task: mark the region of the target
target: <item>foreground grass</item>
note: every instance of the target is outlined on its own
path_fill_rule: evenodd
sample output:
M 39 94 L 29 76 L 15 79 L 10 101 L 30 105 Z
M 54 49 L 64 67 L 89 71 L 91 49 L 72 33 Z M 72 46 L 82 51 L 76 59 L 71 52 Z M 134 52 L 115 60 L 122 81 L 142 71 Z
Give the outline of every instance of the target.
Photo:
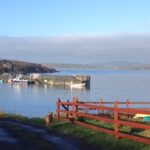
M 101 133 L 96 132 L 89 129 L 86 129 L 80 126 L 79 126 L 64 122 L 65 123 L 60 123 L 54 126 L 53 129 L 54 130 L 58 132 L 60 132 L 68 135 L 72 135 L 72 136 L 77 138 L 87 143 L 90 143 L 94 145 L 100 149 L 105 150 L 139 150 L 150 150 L 150 145 L 146 145 L 141 143 L 139 143 L 125 139 L 121 138 L 123 139 L 116 140 L 113 136 Z
M 58 123 L 54 123 L 53 127 L 53 131 L 55 131 L 55 132 L 67 135 L 74 137 L 86 143 L 92 144 L 92 145 L 98 149 L 105 150 L 145 150 L 150 150 L 150 145 L 148 145 L 132 141 L 125 139 L 121 138 L 123 139 L 116 140 L 113 136 L 101 133 L 99 133 L 89 129 L 86 129 L 80 126 L 74 125 L 68 122 L 62 122 Z M 40 126 L 43 126 L 44 128 L 44 122 L 42 118 L 28 118 L 23 116 L 17 115 L 12 115 L 8 114 L 0 113 L 0 117 L 19 121 L 29 124 Z M 120 129 L 124 132 L 130 133 L 131 129 L 129 128 L 124 128 L 124 127 Z M 100 125 L 103 126 L 107 126 L 108 128 L 112 128 L 112 126 L 108 124 L 105 123 L 105 124 L 101 122 Z
M 7 119 L 9 119 L 17 121 L 21 121 L 21 122 L 33 125 L 40 126 L 45 126 L 44 119 L 42 118 L 28 118 L 28 117 L 17 114 L 11 114 L 0 112 L 0 118 Z

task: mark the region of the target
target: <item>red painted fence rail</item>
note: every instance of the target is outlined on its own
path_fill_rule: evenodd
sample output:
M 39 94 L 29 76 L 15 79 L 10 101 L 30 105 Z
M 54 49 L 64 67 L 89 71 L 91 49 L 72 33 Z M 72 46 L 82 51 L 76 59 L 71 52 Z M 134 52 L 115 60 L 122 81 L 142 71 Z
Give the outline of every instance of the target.
M 125 102 L 116 102 L 118 101 L 112 102 L 103 102 L 105 101 L 101 100 L 98 102 L 81 102 L 76 98 L 72 98 L 74 99 L 70 102 L 69 100 L 64 102 L 59 99 L 57 100 L 56 105 L 57 103 L 56 114 L 56 118 L 59 122 L 62 118 L 61 112 L 62 113 L 66 116 L 65 119 L 72 121 L 72 123 L 82 126 L 86 128 L 92 129 L 96 131 L 101 132 L 108 134 L 114 135 L 116 139 L 122 138 L 126 138 L 132 140 L 133 140 L 147 144 L 150 144 L 150 138 L 141 136 L 124 133 L 119 131 L 119 127 L 121 126 L 125 126 L 130 127 L 134 129 L 150 130 L 150 124 L 137 121 L 133 121 L 131 118 L 136 114 L 145 114 L 150 115 L 150 102 L 131 102 L 128 100 Z M 82 117 L 88 119 L 99 121 L 101 121 L 113 124 L 113 130 L 107 129 L 99 126 L 88 124 L 88 123 L 77 120 L 77 117 Z M 98 113 L 88 113 L 85 111 L 95 111 Z M 120 118 L 124 115 L 126 115 L 127 119 L 124 119 Z M 145 107 L 139 108 L 137 105 L 143 106 L 147 106 Z M 109 114 L 109 115 L 106 114 L 110 113 Z

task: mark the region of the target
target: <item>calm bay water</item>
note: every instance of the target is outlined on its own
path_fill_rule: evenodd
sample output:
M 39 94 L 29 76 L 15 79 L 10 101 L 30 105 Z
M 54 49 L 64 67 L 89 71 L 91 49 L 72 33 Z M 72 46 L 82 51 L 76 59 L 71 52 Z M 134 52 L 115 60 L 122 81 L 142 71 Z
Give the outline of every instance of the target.
M 150 71 L 112 71 L 90 70 L 62 70 L 59 74 L 67 75 L 83 74 L 91 76 L 91 85 L 90 89 L 71 89 L 68 87 L 51 87 L 34 85 L 30 86 L 25 85 L 13 84 L 14 85 L 0 83 L 0 111 L 4 111 L 9 113 L 13 113 L 20 114 L 31 117 L 42 117 L 49 111 L 55 112 L 56 106 L 56 100 L 59 96 L 61 100 L 71 100 L 74 96 L 83 101 L 97 101 L 101 99 L 101 98 L 106 101 L 112 101 L 116 100 L 121 101 L 126 101 L 126 99 L 133 101 L 145 101 L 150 102 Z

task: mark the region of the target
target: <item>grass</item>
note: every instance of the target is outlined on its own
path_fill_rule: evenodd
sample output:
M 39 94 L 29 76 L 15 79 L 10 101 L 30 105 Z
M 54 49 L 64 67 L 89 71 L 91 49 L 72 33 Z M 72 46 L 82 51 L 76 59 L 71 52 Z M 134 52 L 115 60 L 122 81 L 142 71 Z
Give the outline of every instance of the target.
M 42 118 L 28 118 L 28 117 L 17 114 L 10 114 L 2 112 L 0 112 L 0 118 L 11 119 L 16 121 L 20 121 L 28 124 L 39 126 L 44 126 L 45 124 L 44 123 L 44 119 Z
M 150 150 L 150 145 L 148 145 L 140 143 L 126 139 L 123 138 L 118 140 L 115 139 L 114 136 L 109 135 L 101 133 L 96 132 L 92 130 L 84 128 L 80 126 L 72 124 L 68 122 L 61 122 L 59 123 L 54 123 L 53 127 L 53 131 L 55 131 L 55 132 L 67 135 L 74 137 L 86 143 L 92 144 L 93 145 L 99 149 L 106 150 L 121 150 Z M 44 122 L 42 118 L 28 118 L 23 116 L 10 114 L 0 113 L 0 117 L 2 118 L 6 118 L 20 121 L 30 124 L 40 126 L 44 126 Z M 95 124 L 99 126 L 111 129 L 114 127 L 110 124 L 108 124 L 103 122 L 87 120 L 82 120 L 87 122 L 90 124 Z M 125 132 L 129 134 L 132 132 L 133 132 L 130 127 L 128 127 L 122 126 L 121 128 L 120 126 L 120 131 Z M 150 135 L 150 132 L 143 131 L 142 130 L 141 135 L 145 134 Z
M 101 149 L 106 150 L 134 150 L 150 150 L 150 146 L 145 144 L 139 143 L 125 139 L 121 139 L 117 140 L 113 136 L 101 133 L 96 132 L 89 129 L 86 129 L 80 126 L 79 126 L 64 122 L 65 123 L 60 123 L 54 126 L 53 129 L 54 130 L 58 132 L 64 133 L 65 134 L 70 135 L 79 139 L 87 143 L 90 143 Z

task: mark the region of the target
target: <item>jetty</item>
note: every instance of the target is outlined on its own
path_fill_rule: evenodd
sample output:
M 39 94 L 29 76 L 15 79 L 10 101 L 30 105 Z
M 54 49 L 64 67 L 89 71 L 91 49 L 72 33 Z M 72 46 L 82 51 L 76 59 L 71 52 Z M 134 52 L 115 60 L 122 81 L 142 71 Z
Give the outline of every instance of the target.
M 88 88 L 89 90 L 90 86 L 90 82 L 91 78 L 89 75 L 60 75 L 48 74 L 32 73 L 27 75 L 19 74 L 18 74 L 13 77 L 15 80 L 17 76 L 21 76 L 21 79 L 25 81 L 25 80 L 28 81 L 32 81 L 32 83 L 37 84 L 53 86 L 69 86 L 71 88 L 77 88 L 81 89 L 82 88 Z M 11 83 L 9 82 L 10 80 L 12 81 L 12 76 L 9 74 L 2 74 L 4 75 L 0 75 L 0 80 L 5 82 L 7 83 Z M 10 82 L 12 83 L 14 82 Z M 20 83 L 19 81 L 18 83 Z
M 52 86 L 69 86 L 75 88 L 73 87 L 77 88 L 81 88 L 84 87 L 88 88 L 90 87 L 90 83 L 91 77 L 88 75 L 62 75 L 46 74 L 30 74 L 30 79 L 35 81 L 36 84 L 46 84 Z

